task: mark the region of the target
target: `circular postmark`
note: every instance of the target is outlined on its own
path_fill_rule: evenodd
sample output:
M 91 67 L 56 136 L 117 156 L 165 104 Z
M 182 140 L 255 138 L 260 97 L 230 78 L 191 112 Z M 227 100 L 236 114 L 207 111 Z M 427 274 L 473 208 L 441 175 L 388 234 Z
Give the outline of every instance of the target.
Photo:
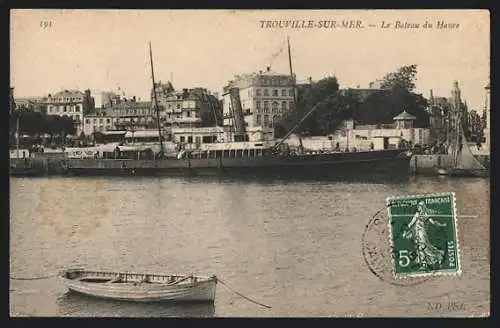
M 388 222 L 388 217 L 387 208 L 384 208 L 376 212 L 366 225 L 365 229 L 362 236 L 362 251 L 365 262 L 371 272 L 380 279 L 393 285 L 406 286 L 416 285 L 425 282 L 430 277 L 415 277 L 395 278 L 393 272 L 393 253 L 390 241 Z

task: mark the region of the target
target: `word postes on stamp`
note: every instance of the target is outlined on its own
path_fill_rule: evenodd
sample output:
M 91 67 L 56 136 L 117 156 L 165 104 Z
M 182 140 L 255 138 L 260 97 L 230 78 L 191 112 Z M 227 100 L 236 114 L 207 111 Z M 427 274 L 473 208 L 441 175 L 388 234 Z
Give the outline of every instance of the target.
M 390 240 L 393 252 L 393 273 L 396 278 L 439 275 L 460 275 L 461 271 L 456 221 L 456 212 L 455 193 L 450 193 L 396 197 L 391 197 L 387 199 L 389 222 Z

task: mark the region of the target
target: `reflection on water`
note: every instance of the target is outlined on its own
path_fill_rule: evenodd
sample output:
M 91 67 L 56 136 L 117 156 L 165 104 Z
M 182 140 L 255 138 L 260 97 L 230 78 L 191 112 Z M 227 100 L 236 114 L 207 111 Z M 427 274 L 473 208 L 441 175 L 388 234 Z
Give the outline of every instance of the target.
M 58 312 L 62 316 L 91 317 L 213 317 L 215 313 L 215 307 L 214 303 L 192 303 L 176 304 L 164 302 L 152 303 L 138 303 L 103 299 L 91 297 L 74 292 L 68 291 L 57 299 Z
M 373 182 L 353 179 L 345 181 L 288 181 L 194 178 L 189 179 L 156 177 L 101 178 L 86 178 L 10 179 L 10 275 L 14 277 L 35 277 L 50 275 L 69 267 L 81 266 L 109 271 L 118 271 L 210 275 L 215 274 L 239 292 L 273 308 L 265 309 L 249 302 L 218 286 L 215 308 L 206 305 L 130 304 L 66 294 L 66 288 L 55 279 L 28 281 L 10 280 L 10 313 L 14 316 L 212 316 L 286 316 L 460 316 L 488 314 L 490 287 L 489 236 L 490 208 L 489 181 L 485 179 L 456 179 L 444 177 L 411 177 L 404 180 L 381 179 Z M 455 277 L 436 277 L 416 286 L 395 286 L 380 280 L 369 271 L 362 254 L 362 237 L 367 221 L 379 210 L 385 207 L 386 197 L 445 192 L 456 192 L 458 219 L 458 234 L 463 275 Z M 452 301 L 464 303 L 465 310 L 428 311 L 428 302 L 445 304 Z

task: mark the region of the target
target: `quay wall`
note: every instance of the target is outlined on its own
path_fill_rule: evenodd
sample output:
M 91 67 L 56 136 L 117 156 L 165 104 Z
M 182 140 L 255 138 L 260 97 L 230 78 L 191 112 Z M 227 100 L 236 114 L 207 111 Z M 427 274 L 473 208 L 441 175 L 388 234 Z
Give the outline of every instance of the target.
M 453 159 L 451 155 L 444 154 L 434 154 L 432 155 L 413 155 L 410 161 L 410 173 L 415 174 L 426 174 L 437 175 L 439 169 L 447 170 L 453 168 Z M 485 168 L 489 167 L 490 155 L 476 155 L 475 157 Z

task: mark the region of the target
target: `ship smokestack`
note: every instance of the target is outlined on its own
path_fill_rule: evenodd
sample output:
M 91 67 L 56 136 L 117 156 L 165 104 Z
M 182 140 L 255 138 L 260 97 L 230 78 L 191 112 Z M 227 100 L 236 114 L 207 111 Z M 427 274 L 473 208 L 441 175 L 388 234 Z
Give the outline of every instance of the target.
M 230 91 L 230 96 L 231 104 L 233 112 L 235 129 L 235 134 L 237 135 L 241 135 L 245 134 L 245 124 L 244 115 L 242 109 L 240 97 L 239 88 L 231 88 Z

